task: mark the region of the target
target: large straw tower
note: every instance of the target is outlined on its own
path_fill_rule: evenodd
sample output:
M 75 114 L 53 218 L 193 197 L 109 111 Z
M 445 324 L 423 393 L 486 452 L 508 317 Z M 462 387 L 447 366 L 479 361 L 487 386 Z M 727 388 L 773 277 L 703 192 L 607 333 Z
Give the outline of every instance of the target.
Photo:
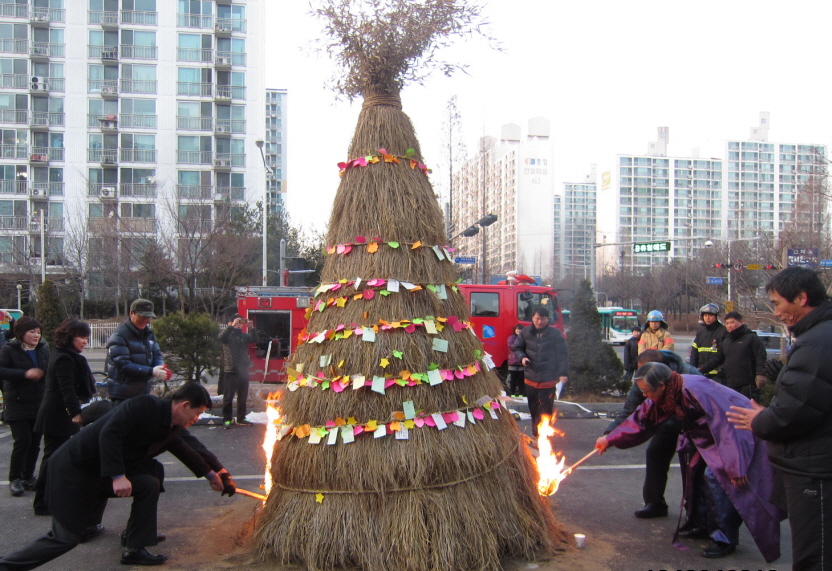
M 537 494 L 537 470 L 511 415 L 498 402 L 501 386 L 468 323 L 467 306 L 455 285 L 456 273 L 447 251 L 442 219 L 411 122 L 402 111 L 398 92 L 403 80 L 414 77 L 410 67 L 447 36 L 463 32 L 463 24 L 472 24 L 478 10 L 457 1 L 368 0 L 376 7 L 369 25 L 365 16 L 350 15 L 347 0 L 331 0 L 321 12 L 342 50 L 338 56 L 351 67 L 345 81 L 365 98 L 333 208 L 328 237 L 329 253 L 304 339 L 293 358 L 288 389 L 280 402 L 283 424 L 272 461 L 272 489 L 258 525 L 258 544 L 262 556 L 319 570 L 353 566 L 369 571 L 402 571 L 499 569 L 502 557 L 532 558 L 551 552 L 553 541 L 564 538 L 546 504 Z M 376 40 L 372 46 L 354 47 L 368 38 Z

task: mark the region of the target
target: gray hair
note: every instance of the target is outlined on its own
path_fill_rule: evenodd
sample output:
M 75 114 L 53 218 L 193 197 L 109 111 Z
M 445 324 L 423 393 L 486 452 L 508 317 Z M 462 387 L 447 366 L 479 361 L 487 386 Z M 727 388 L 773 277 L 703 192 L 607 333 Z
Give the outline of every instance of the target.
M 635 373 L 633 377 L 633 381 L 642 380 L 648 384 L 652 389 L 656 389 L 660 384 L 665 383 L 671 379 L 672 370 L 666 365 L 659 362 L 648 362 L 639 368 Z

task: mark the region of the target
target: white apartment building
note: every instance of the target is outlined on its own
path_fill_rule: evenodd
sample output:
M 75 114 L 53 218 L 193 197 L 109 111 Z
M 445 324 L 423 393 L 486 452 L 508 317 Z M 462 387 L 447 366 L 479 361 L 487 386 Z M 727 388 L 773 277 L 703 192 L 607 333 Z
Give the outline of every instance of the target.
M 592 266 L 593 246 L 595 242 L 597 213 L 597 195 L 596 166 L 592 164 L 592 169 L 583 182 L 563 182 L 563 194 L 555 197 L 555 233 L 554 237 L 555 257 L 554 271 L 557 278 L 562 279 L 568 275 L 579 276 L 587 280 Z
M 451 226 L 454 232 L 453 246 L 457 249 L 455 256 L 478 258 L 471 278 L 475 283 L 503 279 L 507 271 L 514 270 L 551 281 L 554 252 L 554 235 L 552 222 L 554 207 L 553 148 L 549 138 L 549 120 L 542 118 L 529 119 L 526 138 L 522 140 L 520 127 L 515 124 L 503 125 L 500 142 L 490 137 L 484 137 L 477 155 L 466 162 L 455 176 L 451 195 L 453 218 Z M 497 215 L 497 221 L 472 237 L 457 235 L 488 214 Z
M 266 89 L 265 142 L 264 149 L 266 163 L 269 169 L 267 180 L 268 212 L 273 213 L 283 210 L 285 206 L 284 195 L 286 191 L 286 159 L 285 155 L 287 130 L 286 129 L 287 107 L 288 95 L 286 89 Z
M 22 272 L 40 265 L 41 212 L 45 221 L 47 273 L 60 275 L 67 258 L 66 241 L 71 233 L 81 231 L 91 239 L 91 251 L 101 247 L 102 234 L 130 232 L 132 247 L 141 247 L 142 237 L 177 236 L 184 219 L 206 229 L 234 208 L 263 197 L 266 175 L 254 141 L 264 138 L 266 88 L 263 73 L 264 0 L 0 0 L 0 262 L 6 273 Z

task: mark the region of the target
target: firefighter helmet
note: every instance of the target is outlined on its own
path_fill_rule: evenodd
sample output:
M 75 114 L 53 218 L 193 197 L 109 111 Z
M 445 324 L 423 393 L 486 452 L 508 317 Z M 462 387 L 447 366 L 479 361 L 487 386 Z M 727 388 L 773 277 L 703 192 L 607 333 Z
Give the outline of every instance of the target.
M 699 313 L 702 314 L 708 313 L 709 314 L 718 315 L 720 312 L 719 305 L 712 303 L 708 303 L 700 308 Z

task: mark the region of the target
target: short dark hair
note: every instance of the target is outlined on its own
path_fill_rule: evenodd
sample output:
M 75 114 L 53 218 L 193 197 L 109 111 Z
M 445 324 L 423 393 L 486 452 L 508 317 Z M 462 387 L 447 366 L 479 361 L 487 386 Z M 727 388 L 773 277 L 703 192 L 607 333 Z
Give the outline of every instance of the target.
M 14 323 L 14 334 L 17 339 L 22 340 L 23 335 L 27 332 L 34 329 L 41 329 L 42 327 L 40 322 L 35 318 L 28 316 L 22 316 Z
M 204 406 L 208 409 L 212 408 L 212 402 L 211 397 L 207 390 L 198 382 L 186 382 L 170 395 L 173 402 L 179 402 L 186 401 L 190 404 L 191 408 L 197 408 Z
M 724 320 L 726 321 L 729 319 L 733 319 L 738 321 L 742 321 L 743 320 L 742 316 L 739 312 L 735 311 L 730 311 L 724 315 Z
M 550 313 L 548 309 L 546 307 L 542 306 L 536 306 L 533 311 L 533 316 L 535 315 L 539 315 L 539 316 L 548 318 L 550 317 Z
M 91 332 L 89 325 L 86 323 L 77 319 L 69 318 L 62 322 L 60 326 L 55 331 L 53 335 L 53 340 L 56 346 L 62 348 L 70 348 L 73 342 L 76 337 L 89 337 Z
M 652 389 L 656 389 L 660 384 L 665 383 L 671 378 L 672 371 L 668 366 L 663 363 L 657 362 L 649 362 L 639 368 L 635 373 L 633 377 L 633 381 L 642 380 L 646 382 Z
M 641 332 L 641 328 L 638 326 L 634 326 L 631 328 L 631 332 Z
M 655 349 L 647 349 L 637 356 L 637 364 L 643 365 L 649 362 L 664 362 L 665 360 L 664 356 L 659 350 Z
M 791 267 L 783 270 L 771 278 L 765 285 L 766 292 L 775 292 L 788 301 L 793 302 L 801 292 L 805 292 L 807 296 L 807 302 L 810 307 L 818 307 L 828 299 L 825 287 L 816 272 L 810 269 L 801 267 Z

